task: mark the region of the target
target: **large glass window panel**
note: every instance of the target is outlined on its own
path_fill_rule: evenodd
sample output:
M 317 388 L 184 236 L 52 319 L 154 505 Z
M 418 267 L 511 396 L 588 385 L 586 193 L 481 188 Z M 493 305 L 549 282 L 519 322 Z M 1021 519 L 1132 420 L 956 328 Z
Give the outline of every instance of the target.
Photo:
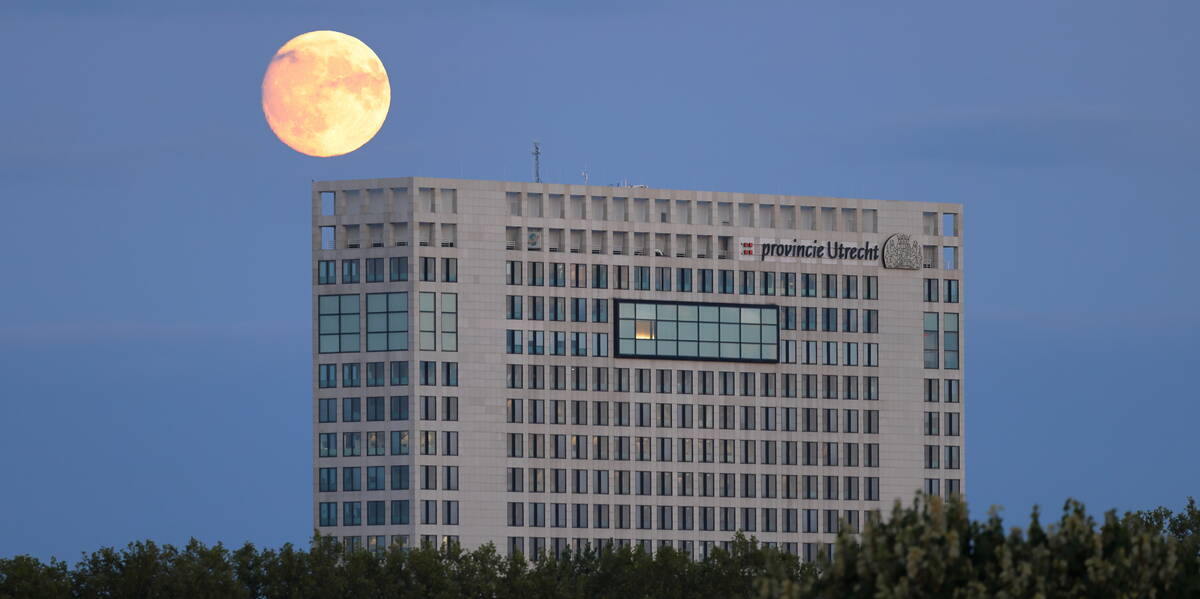
M 617 355 L 623 357 L 641 357 L 760 361 L 777 362 L 778 324 L 778 310 L 777 306 L 712 304 L 653 301 L 617 300 Z
M 367 351 L 408 350 L 408 292 L 389 293 L 367 294 Z
M 355 352 L 359 351 L 359 296 L 356 294 L 320 296 L 318 300 L 319 315 L 319 353 Z

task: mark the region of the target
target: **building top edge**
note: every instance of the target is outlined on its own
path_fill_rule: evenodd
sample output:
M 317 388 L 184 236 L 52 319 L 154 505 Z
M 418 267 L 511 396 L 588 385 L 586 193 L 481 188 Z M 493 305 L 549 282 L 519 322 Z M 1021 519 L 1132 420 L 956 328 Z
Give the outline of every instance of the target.
M 650 197 L 671 194 L 691 194 L 714 199 L 726 200 L 775 198 L 801 200 L 886 202 L 890 204 L 910 203 L 914 204 L 962 206 L 962 202 L 936 202 L 869 198 L 724 191 L 718 190 L 661 188 L 646 186 L 587 185 L 583 184 L 490 180 L 409 176 L 403 177 L 360 179 L 317 180 L 312 182 L 313 192 L 406 186 L 413 187 L 443 187 L 472 188 L 492 191 L 576 194 L 624 197 Z

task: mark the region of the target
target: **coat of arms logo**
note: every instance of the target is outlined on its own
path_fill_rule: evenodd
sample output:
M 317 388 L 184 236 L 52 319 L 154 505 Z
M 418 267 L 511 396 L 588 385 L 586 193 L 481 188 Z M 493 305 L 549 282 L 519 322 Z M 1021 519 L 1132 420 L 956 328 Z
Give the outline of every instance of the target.
M 922 250 L 919 244 L 909 234 L 898 233 L 889 237 L 885 242 L 883 248 L 883 264 L 885 268 L 915 270 L 922 268 Z

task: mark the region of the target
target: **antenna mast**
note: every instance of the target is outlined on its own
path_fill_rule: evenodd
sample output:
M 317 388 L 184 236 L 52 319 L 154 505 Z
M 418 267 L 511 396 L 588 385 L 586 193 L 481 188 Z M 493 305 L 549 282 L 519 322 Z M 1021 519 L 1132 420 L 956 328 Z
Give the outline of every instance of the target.
M 538 141 L 534 141 L 532 154 L 534 162 L 533 164 L 534 168 L 534 178 L 535 182 L 539 183 L 541 182 L 540 173 L 540 157 L 541 153 L 540 148 L 540 144 Z

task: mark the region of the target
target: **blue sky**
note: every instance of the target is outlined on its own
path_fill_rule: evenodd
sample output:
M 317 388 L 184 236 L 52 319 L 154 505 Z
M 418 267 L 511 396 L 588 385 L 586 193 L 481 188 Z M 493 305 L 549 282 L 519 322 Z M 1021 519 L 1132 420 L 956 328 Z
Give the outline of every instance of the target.
M 1185 2 L 818 2 L 372 3 L 308 1 L 101 4 L 9 1 L 0 6 L 0 181 L 5 215 L 1 336 L 0 553 L 77 558 L 80 552 L 140 539 L 271 544 L 306 541 L 310 533 L 309 180 L 416 175 L 521 180 L 530 178 L 529 143 L 541 139 L 545 180 L 604 183 L 626 179 L 651 186 L 966 203 L 966 421 L 969 500 L 976 515 L 999 504 L 1014 525 L 1024 523 L 1034 503 L 1054 512 L 1070 496 L 1097 510 L 1179 506 L 1200 487 L 1190 441 L 1200 414 L 1195 398 L 1196 240 L 1200 87 L 1196 75 L 1198 4 Z M 361 38 L 384 60 L 394 89 L 390 117 L 375 139 L 352 155 L 324 160 L 302 156 L 279 144 L 262 119 L 259 85 L 270 56 L 289 38 L 313 29 L 335 29 Z

